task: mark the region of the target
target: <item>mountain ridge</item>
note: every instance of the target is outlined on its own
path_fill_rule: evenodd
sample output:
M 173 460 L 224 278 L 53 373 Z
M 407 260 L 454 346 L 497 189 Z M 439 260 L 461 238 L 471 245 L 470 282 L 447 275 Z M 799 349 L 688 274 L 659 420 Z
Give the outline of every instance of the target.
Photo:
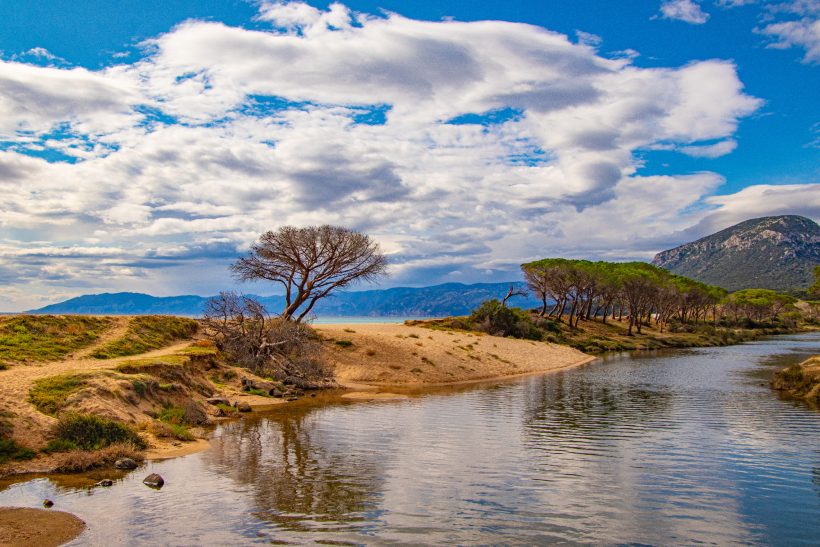
M 511 283 L 518 288 L 526 287 L 524 282 L 513 282 L 464 284 L 458 283 L 448 283 L 420 288 L 404 287 L 358 291 L 340 291 L 328 298 L 319 302 L 315 308 L 317 315 L 331 317 L 394 317 L 403 316 L 432 317 L 468 314 L 483 301 L 492 298 L 504 298 Z M 204 304 L 211 297 L 194 295 L 159 297 L 133 292 L 121 292 L 84 295 L 25 312 L 30 313 L 117 315 L 163 314 L 196 316 L 201 315 Z M 249 295 L 258 299 L 272 312 L 280 311 L 284 306 L 284 297 L 280 295 L 264 296 Z M 539 304 L 531 298 L 516 297 L 510 304 L 525 307 L 534 307 Z
M 797 215 L 783 215 L 749 219 L 694 241 L 656 254 L 652 263 L 677 274 L 733 291 L 749 288 L 763 288 L 781 291 L 801 291 L 811 284 L 813 266 L 820 263 L 820 227 L 813 220 Z

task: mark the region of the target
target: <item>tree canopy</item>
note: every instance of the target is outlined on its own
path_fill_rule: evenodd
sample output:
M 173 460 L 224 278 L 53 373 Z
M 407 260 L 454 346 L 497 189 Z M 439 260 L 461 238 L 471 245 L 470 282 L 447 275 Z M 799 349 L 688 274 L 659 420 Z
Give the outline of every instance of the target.
M 310 313 L 317 301 L 330 295 L 333 291 L 361 281 L 370 281 L 386 274 L 387 261 L 378 244 L 365 234 L 342 227 L 325 225 L 300 228 L 287 226 L 262 234 L 246 256 L 240 258 L 230 267 L 236 278 L 243 281 L 266 280 L 281 284 L 285 291 L 286 306 L 280 316 L 284 319 L 300 322 Z

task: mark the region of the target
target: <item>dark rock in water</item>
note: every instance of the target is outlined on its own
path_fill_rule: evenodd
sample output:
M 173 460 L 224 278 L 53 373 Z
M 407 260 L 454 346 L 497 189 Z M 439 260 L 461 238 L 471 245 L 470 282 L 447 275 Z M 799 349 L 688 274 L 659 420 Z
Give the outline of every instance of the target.
M 220 404 L 230 406 L 230 402 L 228 399 L 221 397 L 213 397 L 206 400 L 206 402 L 210 404 L 215 406 Z
M 245 413 L 253 411 L 252 410 L 252 408 L 249 403 L 245 402 L 241 402 L 237 407 L 238 411 L 241 412 Z
M 104 479 L 95 484 L 95 486 L 102 487 L 109 487 L 113 486 L 113 481 L 110 479 Z
M 225 411 L 222 408 L 216 407 L 212 409 L 211 414 L 212 416 L 217 417 L 225 417 L 226 415 Z
M 130 470 L 137 469 L 138 465 L 136 461 L 130 458 L 122 458 L 115 461 L 115 468 L 119 469 Z
M 53 501 L 49 499 L 45 499 L 43 502 L 43 506 L 46 508 L 50 508 L 53 507 L 54 503 Z
M 143 481 L 144 484 L 152 488 L 156 488 L 157 489 L 162 488 L 165 483 L 164 479 L 158 474 L 154 473 L 145 478 Z

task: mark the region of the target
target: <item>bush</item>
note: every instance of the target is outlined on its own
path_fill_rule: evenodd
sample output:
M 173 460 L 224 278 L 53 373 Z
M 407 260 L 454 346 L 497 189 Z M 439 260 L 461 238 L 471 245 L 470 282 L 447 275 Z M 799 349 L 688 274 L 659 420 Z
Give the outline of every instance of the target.
M 95 450 L 107 447 L 112 444 L 123 443 L 129 443 L 141 449 L 145 449 L 148 445 L 131 428 L 124 424 L 108 419 L 96 416 L 70 413 L 61 416 L 53 431 L 56 439 L 72 443 L 82 450 Z
M 52 439 L 42 451 L 47 454 L 66 452 L 77 450 L 79 450 L 79 448 L 74 442 L 63 439 Z
M 36 454 L 35 452 L 18 444 L 14 441 L 10 439 L 2 439 L 0 442 L 0 465 L 11 460 L 18 461 L 32 459 Z
M 500 301 L 495 299 L 484 302 L 472 313 L 469 320 L 477 330 L 493 335 L 538 340 L 542 339 L 542 333 L 534 324 L 529 314 L 519 308 L 509 308 L 502 305 Z

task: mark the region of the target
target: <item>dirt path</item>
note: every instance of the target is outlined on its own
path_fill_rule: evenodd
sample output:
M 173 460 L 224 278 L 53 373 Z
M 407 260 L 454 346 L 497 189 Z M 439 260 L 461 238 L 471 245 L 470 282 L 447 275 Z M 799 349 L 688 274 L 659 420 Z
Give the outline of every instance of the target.
M 106 332 L 92 345 L 79 351 L 63 360 L 32 364 L 20 364 L 0 372 L 0 411 L 10 412 L 16 415 L 13 437 L 16 441 L 26 446 L 38 446 L 45 442 L 43 432 L 48 430 L 56 422 L 55 418 L 43 414 L 27 401 L 29 392 L 35 381 L 39 379 L 69 373 L 78 373 L 113 369 L 120 363 L 135 359 L 156 358 L 173 354 L 190 345 L 190 341 L 179 342 L 156 350 L 133 356 L 102 360 L 89 357 L 96 349 L 122 336 L 126 332 L 129 318 L 116 318 L 116 325 Z

